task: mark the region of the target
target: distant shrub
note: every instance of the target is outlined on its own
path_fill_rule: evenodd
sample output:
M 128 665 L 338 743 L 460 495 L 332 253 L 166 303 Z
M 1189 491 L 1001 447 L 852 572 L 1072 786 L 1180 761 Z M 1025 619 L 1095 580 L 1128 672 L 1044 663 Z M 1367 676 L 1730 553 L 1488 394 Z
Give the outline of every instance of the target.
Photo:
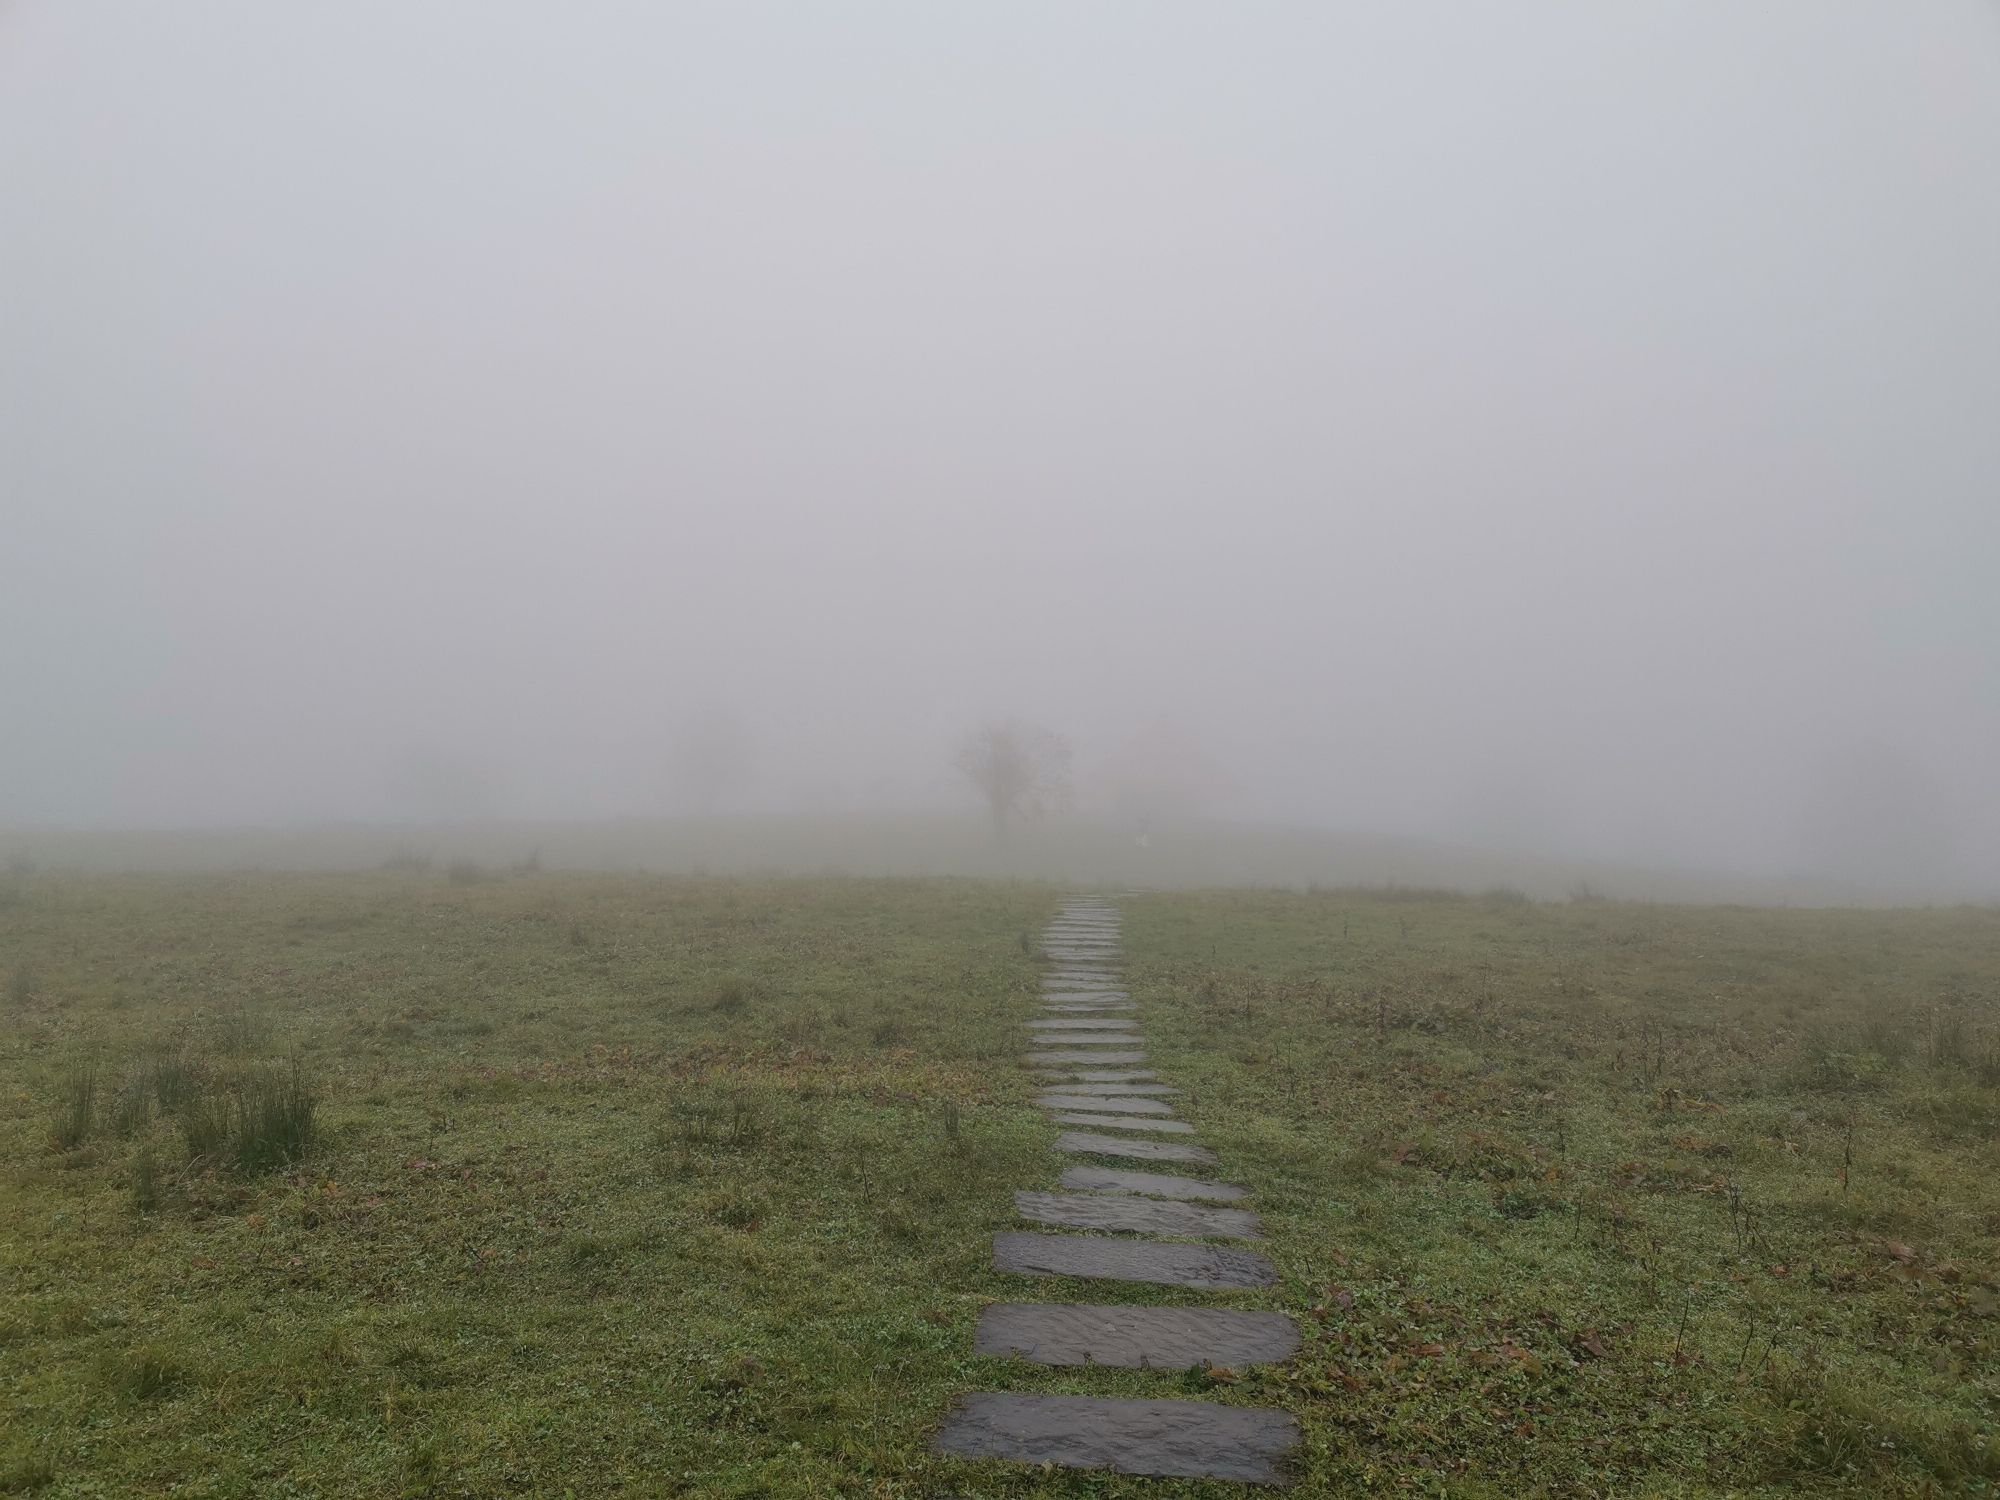
M 34 998 L 37 986 L 34 971 L 24 963 L 16 965 L 9 974 L 7 985 L 8 1004 L 17 1009 L 26 1007 Z
M 428 873 L 434 866 L 431 858 L 406 852 L 399 852 L 382 861 L 378 868 L 383 872 L 398 873 Z
M 446 879 L 448 884 L 462 887 L 482 884 L 490 878 L 487 871 L 477 863 L 469 859 L 462 858 L 453 860 L 446 866 Z
M 1513 906 L 1530 906 L 1534 904 L 1533 898 L 1520 889 L 1509 886 L 1492 886 L 1482 892 L 1480 899 L 1487 904 Z
M 749 1002 L 748 986 L 740 978 L 730 978 L 719 983 L 711 994 L 710 1009 L 725 1014 L 737 1014 L 744 1010 Z

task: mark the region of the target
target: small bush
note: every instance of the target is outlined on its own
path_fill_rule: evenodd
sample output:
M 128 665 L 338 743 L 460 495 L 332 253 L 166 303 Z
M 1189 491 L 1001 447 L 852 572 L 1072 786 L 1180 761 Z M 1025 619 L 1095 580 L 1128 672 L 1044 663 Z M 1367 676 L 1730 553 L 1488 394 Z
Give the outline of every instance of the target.
M 468 858 L 453 859 L 446 867 L 446 880 L 449 885 L 467 887 L 482 884 L 489 878 L 483 867 Z
M 37 987 L 34 971 L 24 963 L 15 965 L 9 975 L 7 986 L 7 995 L 10 1005 L 16 1008 L 24 1008 L 34 999 Z
M 748 988 L 742 980 L 731 978 L 717 985 L 711 996 L 710 1009 L 725 1014 L 738 1014 L 747 1007 L 749 1000 Z

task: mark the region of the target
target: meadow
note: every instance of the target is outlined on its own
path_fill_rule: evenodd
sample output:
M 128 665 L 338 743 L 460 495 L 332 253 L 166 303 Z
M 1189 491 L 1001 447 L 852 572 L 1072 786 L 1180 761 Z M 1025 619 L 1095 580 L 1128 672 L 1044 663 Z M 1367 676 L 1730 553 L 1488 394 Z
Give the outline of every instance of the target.
M 1061 893 L 1033 882 L 597 876 L 410 862 L 370 874 L 12 877 L 0 901 L 0 1492 L 85 1495 L 1222 1496 L 1228 1487 L 974 1469 L 928 1456 L 925 1442 L 955 1395 L 976 1388 L 1168 1395 L 1289 1407 L 1302 1421 L 1304 1494 L 2000 1494 L 2000 912 L 1763 911 L 1379 891 L 1157 893 L 1124 901 L 1130 982 L 1184 1114 L 1257 1200 L 1284 1283 L 1241 1300 L 1301 1317 L 1308 1340 L 1296 1361 L 1262 1371 L 1064 1372 L 973 1359 L 971 1325 L 993 1299 L 1104 1297 L 1102 1285 L 1008 1282 L 988 1265 L 1016 1188 L 1053 1185 L 1060 1164 L 1016 1058 L 1037 985 L 1033 938 Z

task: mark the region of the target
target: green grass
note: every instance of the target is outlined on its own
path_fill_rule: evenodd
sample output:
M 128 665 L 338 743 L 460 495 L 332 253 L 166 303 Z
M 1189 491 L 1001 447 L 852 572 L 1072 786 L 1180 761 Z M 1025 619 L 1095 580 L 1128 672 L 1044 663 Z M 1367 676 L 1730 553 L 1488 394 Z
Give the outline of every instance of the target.
M 35 979 L 0 1024 L 0 1493 L 221 1495 L 1221 1496 L 1232 1488 L 970 1468 L 928 1457 L 924 1443 L 955 1395 L 976 1388 L 1187 1397 L 1289 1406 L 1305 1424 L 1302 1489 L 1321 1494 L 1972 1494 L 1996 1492 L 2000 916 L 1990 912 L 1793 913 L 1367 895 L 1187 894 L 1127 901 L 1131 970 L 1160 1066 L 1266 1218 L 1283 1285 L 1241 1300 L 1301 1316 L 1309 1342 L 1293 1364 L 1264 1372 L 1055 1372 L 972 1359 L 972 1323 L 990 1299 L 1107 1295 L 1102 1285 L 1009 1283 L 987 1265 L 1015 1188 L 1053 1186 L 1060 1163 L 1014 1063 L 1036 982 L 1024 944 L 1057 899 L 1038 885 L 944 881 L 622 879 L 411 867 L 362 876 L 21 879 L 0 918 L 0 953 Z M 1157 1288 L 1134 1300 L 1205 1301 Z

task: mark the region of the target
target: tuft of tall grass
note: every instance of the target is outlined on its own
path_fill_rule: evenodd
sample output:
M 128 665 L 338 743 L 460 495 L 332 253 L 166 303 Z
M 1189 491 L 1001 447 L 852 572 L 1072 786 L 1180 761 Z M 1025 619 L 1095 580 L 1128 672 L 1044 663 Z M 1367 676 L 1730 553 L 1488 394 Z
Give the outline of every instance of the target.
M 35 973 L 26 963 L 16 964 L 9 974 L 7 985 L 7 996 L 9 1004 L 16 1009 L 25 1008 L 35 997 L 37 986 Z
M 132 1168 L 131 1189 L 134 1208 L 141 1213 L 150 1213 L 159 1206 L 159 1172 L 157 1158 L 153 1147 L 148 1143 L 135 1154 Z
M 318 1099 L 306 1078 L 301 1060 L 294 1058 L 288 1067 L 261 1067 L 238 1078 L 235 1091 L 235 1127 L 232 1150 L 237 1167 L 244 1172 L 259 1172 L 284 1166 L 303 1158 L 313 1143 Z
M 68 1063 L 59 1081 L 56 1115 L 52 1133 L 56 1145 L 63 1150 L 72 1150 L 82 1145 L 90 1136 L 95 1125 L 98 1078 L 98 1068 L 94 1058 L 77 1058 Z

